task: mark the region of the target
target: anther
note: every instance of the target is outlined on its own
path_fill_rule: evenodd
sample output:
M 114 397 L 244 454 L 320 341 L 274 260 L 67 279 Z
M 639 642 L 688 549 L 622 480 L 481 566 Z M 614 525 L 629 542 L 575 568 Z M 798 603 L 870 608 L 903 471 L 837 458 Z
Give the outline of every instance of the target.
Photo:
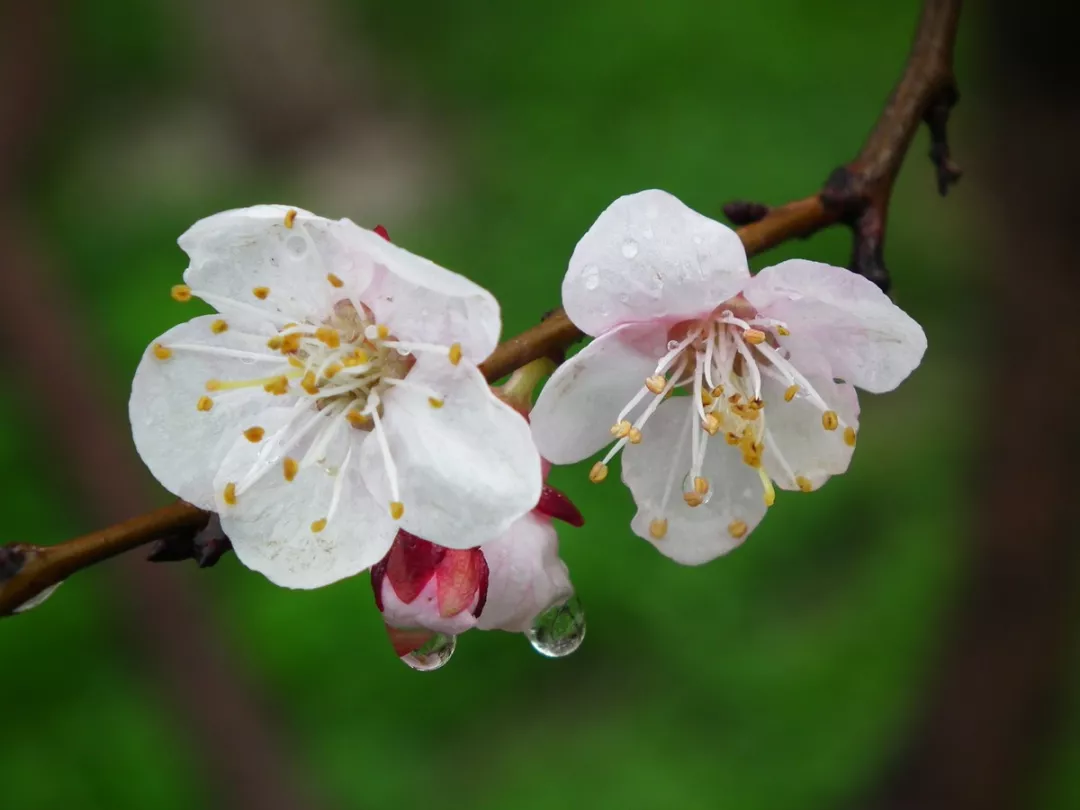
M 358 429 L 366 427 L 371 421 L 370 417 L 356 410 L 351 410 L 346 413 L 346 418 L 349 422 L 351 426 Z
M 810 492 L 813 490 L 813 486 L 810 480 L 804 476 L 795 476 L 795 482 L 801 492 Z
M 600 483 L 607 477 L 608 471 L 608 467 L 602 462 L 599 461 L 594 464 L 589 473 L 589 480 L 594 483 Z
M 260 286 L 252 289 L 252 294 L 257 298 L 261 300 L 265 300 L 269 296 L 270 292 L 270 287 Z
M 716 386 L 716 387 L 712 389 L 711 394 L 714 398 L 718 398 L 724 393 L 724 388 L 722 384 L 721 384 Z
M 284 395 L 288 390 L 289 384 L 287 376 L 278 376 L 263 386 L 264 390 L 269 393 L 275 395 Z
M 376 327 L 376 332 L 378 340 L 385 340 L 390 336 L 390 331 L 387 326 L 379 323 Z
M 327 279 L 332 286 L 336 288 L 341 288 L 344 284 L 343 280 L 334 273 L 327 274 Z
M 451 364 L 457 366 L 460 362 L 462 358 L 462 348 L 460 343 L 455 342 L 450 346 L 448 355 Z
M 264 428 L 258 426 L 254 426 L 243 431 L 244 436 L 250 443 L 257 443 L 262 440 L 265 434 Z
M 704 498 L 699 494 L 695 492 L 683 492 L 683 498 L 689 507 L 697 507 L 704 503 Z
M 160 360 L 166 360 L 172 357 L 172 351 L 160 343 L 155 343 L 152 348 L 152 351 L 155 357 Z
M 835 430 L 838 426 L 838 416 L 836 412 L 831 410 L 829 410 L 822 413 L 822 424 L 825 429 L 829 431 Z
M 735 520 L 728 524 L 727 530 L 730 536 L 735 539 L 742 539 L 747 534 L 748 528 L 747 524 L 741 520 Z
M 390 503 L 389 509 L 392 519 L 398 520 L 404 515 L 404 504 L 398 501 L 394 501 Z
M 642 440 L 642 432 L 637 427 L 632 427 L 628 433 L 628 439 L 631 444 L 640 444 Z
M 712 395 L 710 391 L 702 389 L 701 394 L 701 402 L 704 407 L 709 407 L 714 403 L 715 399 Z
M 662 393 L 667 384 L 666 378 L 662 375 L 657 374 L 649 377 L 645 380 L 645 385 L 648 390 L 657 396 Z
M 203 395 L 197 402 L 197 410 L 205 412 L 210 411 L 213 406 L 213 401 L 210 397 Z
M 337 375 L 343 368 L 342 363 L 332 363 L 327 367 L 323 373 L 327 379 L 331 379 Z
M 223 493 L 223 500 L 226 504 L 231 506 L 235 505 L 237 501 L 236 490 L 236 486 L 235 482 L 228 482 L 224 488 Z
M 318 533 L 322 531 L 326 528 L 327 522 L 327 518 L 321 518 L 311 523 L 310 528 L 313 533 Z
M 856 432 L 853 426 L 847 426 L 844 431 L 843 435 L 845 444 L 850 447 L 854 447 L 856 444 Z
M 280 349 L 283 354 L 292 354 L 299 351 L 301 340 L 301 333 L 290 333 L 281 339 Z
M 277 350 L 281 348 L 283 343 L 283 338 L 280 336 L 272 336 L 267 342 L 267 347 L 273 350 Z
M 306 364 L 294 355 L 290 355 L 287 359 L 289 365 L 295 368 L 304 368 Z
M 172 286 L 170 295 L 175 301 L 183 303 L 189 302 L 192 297 L 192 292 L 189 286 L 185 284 L 180 284 Z
M 778 326 L 777 329 L 778 334 L 782 336 L 790 336 L 790 332 L 787 328 L 782 326 Z
M 437 409 L 442 408 L 444 404 L 444 400 L 434 397 L 429 397 L 428 400 L 429 404 L 433 409 Z
M 775 491 L 771 480 L 767 474 L 760 467 L 758 471 L 764 488 L 764 493 L 763 497 L 766 507 L 772 507 L 775 501 Z
M 213 334 L 221 334 L 228 330 L 228 325 L 226 321 L 222 319 L 218 319 L 213 321 L 210 327 Z
M 284 226 L 288 229 L 292 229 L 298 212 L 294 209 L 289 209 L 286 213 L 284 219 Z
M 610 431 L 613 436 L 620 439 L 629 435 L 632 428 L 631 422 L 624 420 L 617 423 L 611 427 Z
M 711 436 L 715 436 L 721 426 L 721 420 L 715 413 L 709 412 L 706 416 L 702 424 L 704 430 Z
M 340 336 L 337 330 L 331 327 L 325 326 L 318 328 L 315 333 L 315 337 L 326 345 L 331 348 L 338 348 L 340 345 Z
M 760 330 L 751 328 L 743 332 L 743 338 L 747 343 L 755 345 L 763 343 L 766 339 L 766 333 Z
M 304 375 L 301 381 L 301 387 L 309 394 L 313 396 L 318 394 L 320 390 L 316 383 L 316 377 L 314 371 L 309 370 Z
M 209 379 L 205 384 L 205 390 L 209 392 L 219 391 L 223 386 L 222 381 L 215 379 Z
M 739 444 L 739 436 L 732 432 L 728 432 L 725 436 L 725 440 L 728 445 L 734 446 Z
M 649 533 L 652 538 L 658 540 L 663 539 L 666 535 L 668 527 L 668 520 L 661 518 L 656 518 L 651 521 L 649 525 Z
M 765 402 L 760 398 L 756 397 L 749 402 L 749 407 L 754 410 L 760 410 L 764 408 Z
M 283 461 L 283 476 L 287 482 L 292 482 L 295 478 L 298 472 L 299 467 L 298 463 L 294 458 L 286 457 Z
M 694 477 L 694 489 L 698 494 L 703 495 L 707 494 L 710 488 L 709 481 L 705 478 L 700 476 Z
M 368 362 L 369 358 L 366 352 L 361 349 L 355 349 L 353 352 L 343 358 L 343 363 L 345 367 L 353 367 L 362 365 Z
M 786 389 L 784 394 L 784 398 L 785 402 L 791 402 L 795 397 L 798 394 L 799 388 L 798 386 L 793 384 Z

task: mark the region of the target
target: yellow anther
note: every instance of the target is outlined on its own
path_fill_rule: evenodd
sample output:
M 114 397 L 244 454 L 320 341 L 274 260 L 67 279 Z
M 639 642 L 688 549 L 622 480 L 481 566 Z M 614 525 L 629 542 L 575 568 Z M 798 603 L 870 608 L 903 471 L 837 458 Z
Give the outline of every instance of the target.
M 347 367 L 355 367 L 367 363 L 369 360 L 368 354 L 361 349 L 355 349 L 354 351 L 344 357 L 342 363 Z
M 284 226 L 288 229 L 292 229 L 298 212 L 294 209 L 289 209 L 286 213 L 284 219 Z
M 222 319 L 218 319 L 213 321 L 210 327 L 213 334 L 221 334 L 228 330 L 228 325 L 226 321 Z
M 279 376 L 272 379 L 263 386 L 264 390 L 269 393 L 276 396 L 283 395 L 288 391 L 289 383 L 287 376 Z
M 223 388 L 223 384 L 220 380 L 214 379 L 209 379 L 205 384 L 205 390 L 209 392 L 213 392 L 221 390 Z
M 340 336 L 337 330 L 331 327 L 324 326 L 318 328 L 315 333 L 315 338 L 332 348 L 336 348 L 340 346 Z
M 839 422 L 837 412 L 829 410 L 822 413 L 822 425 L 826 430 L 831 431 L 837 429 Z
M 757 329 L 752 328 L 744 331 L 743 336 L 746 342 L 754 345 L 763 343 L 766 339 L 766 333 Z
M 734 520 L 728 525 L 727 529 L 730 536 L 735 539 L 742 539 L 747 534 L 748 528 L 747 524 L 741 520 Z
M 434 397 L 429 397 L 428 400 L 430 406 L 434 409 L 438 409 L 444 407 L 444 400 Z
M 224 488 L 223 493 L 223 500 L 226 504 L 231 506 L 235 505 L 237 501 L 236 488 L 236 484 L 233 482 L 228 482 Z
M 460 362 L 462 358 L 462 348 L 460 343 L 455 342 L 450 346 L 448 355 L 451 364 L 457 366 Z
M 273 350 L 281 349 L 283 342 L 283 337 L 275 335 L 267 341 L 267 347 Z
M 332 363 L 325 369 L 324 374 L 327 379 L 331 379 L 337 375 L 343 368 L 342 363 Z
M 362 428 L 367 426 L 371 421 L 371 417 L 363 414 L 359 411 L 355 410 L 351 410 L 346 413 L 346 418 L 354 428 Z
M 853 426 L 847 426 L 844 431 L 843 435 L 845 444 L 853 448 L 856 444 L 856 432 Z
M 716 413 L 707 413 L 702 424 L 704 430 L 711 436 L 715 436 L 721 426 L 721 420 Z
M 728 397 L 728 402 L 733 405 L 735 405 L 739 403 L 742 397 L 741 393 L 734 393 Z
M 404 504 L 398 501 L 394 501 L 390 503 L 389 509 L 391 517 L 395 520 L 399 520 L 404 514 Z
M 703 389 L 701 393 L 701 399 L 703 406 L 708 407 L 714 403 L 715 399 L 712 395 L 710 391 Z
M 725 439 L 728 445 L 734 446 L 739 444 L 739 436 L 732 432 L 728 432 L 725 436 Z
M 699 476 L 694 478 L 694 491 L 703 496 L 709 492 L 710 486 L 708 480 L 703 477 Z
M 683 498 L 689 507 L 697 507 L 704 503 L 704 497 L 696 492 L 683 492 Z
M 269 296 L 270 292 L 270 288 L 265 286 L 259 286 L 252 289 L 252 294 L 257 298 L 261 300 L 265 300 Z
M 327 274 L 327 279 L 332 286 L 336 288 L 341 288 L 344 284 L 343 280 L 339 277 L 332 273 Z
M 658 540 L 662 539 L 666 536 L 668 528 L 668 520 L 661 518 L 656 518 L 651 521 L 649 525 L 649 533 L 652 538 Z
M 599 461 L 594 464 L 589 473 L 589 480 L 594 483 L 600 483 L 607 477 L 608 471 L 608 467 L 602 462 Z
M 185 303 L 190 301 L 192 297 L 192 292 L 189 286 L 185 284 L 180 284 L 172 286 L 171 290 L 171 296 L 175 301 Z
M 617 423 L 611 427 L 610 431 L 613 436 L 620 439 L 629 435 L 632 428 L 631 422 L 624 420 Z
M 778 334 L 782 336 L 790 336 L 790 332 L 787 328 L 782 326 L 778 326 L 777 329 Z
M 785 402 L 791 402 L 799 392 L 799 387 L 793 384 L 786 389 L 784 394 L 784 398 Z
M 155 357 L 160 360 L 166 360 L 172 357 L 172 351 L 160 343 L 153 344 L 152 351 Z
M 197 410 L 205 412 L 210 411 L 213 406 L 213 401 L 210 397 L 203 395 L 205 396 L 200 397 L 196 404 Z
M 659 374 L 648 377 L 645 381 L 646 388 L 655 395 L 661 394 L 667 385 L 667 379 L 662 375 Z
M 390 329 L 386 325 L 382 324 L 377 324 L 376 329 L 377 339 L 384 340 L 389 337 L 390 333 Z
M 711 390 L 711 394 L 714 398 L 718 398 L 724 393 L 724 388 L 721 383 Z
M 629 430 L 628 437 L 630 444 L 640 444 L 642 440 L 642 432 L 637 427 L 633 427 Z
M 772 507 L 775 501 L 775 491 L 771 480 L 765 472 L 759 468 L 758 472 L 764 488 L 764 495 L 763 497 L 766 507 Z
M 309 370 L 304 375 L 301 381 L 301 386 L 304 390 L 304 391 L 313 396 L 318 394 L 320 390 L 316 383 L 316 377 L 314 371 Z
M 290 333 L 281 339 L 280 349 L 283 354 L 291 354 L 295 353 L 299 350 L 302 338 L 301 333 Z
M 756 397 L 749 402 L 749 407 L 754 410 L 760 410 L 764 408 L 765 404 L 763 400 L 758 397 Z
M 242 431 L 244 436 L 250 443 L 257 443 L 261 441 L 266 433 L 263 427 L 255 426 Z
M 310 528 L 313 533 L 318 533 L 322 531 L 326 528 L 327 522 L 327 518 L 321 518 L 311 523 Z
M 283 461 L 283 476 L 287 482 L 292 482 L 295 478 L 299 469 L 299 464 L 293 457 L 286 457 Z
M 305 363 L 294 355 L 290 355 L 287 359 L 290 366 L 297 368 L 305 368 Z
M 804 476 L 795 476 L 795 482 L 801 492 L 810 492 L 813 490 L 813 486 L 810 480 Z

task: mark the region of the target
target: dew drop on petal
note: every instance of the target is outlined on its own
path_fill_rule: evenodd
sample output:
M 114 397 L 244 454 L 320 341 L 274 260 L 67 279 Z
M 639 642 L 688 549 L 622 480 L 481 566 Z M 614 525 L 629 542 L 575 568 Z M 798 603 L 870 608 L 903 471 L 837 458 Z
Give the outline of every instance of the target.
M 288 238 L 286 242 L 286 248 L 294 258 L 300 258 L 304 256 L 307 251 L 307 243 L 302 236 L 295 235 Z
M 632 259 L 637 255 L 639 250 L 638 243 L 633 240 L 626 240 L 622 246 L 622 253 L 625 258 Z
M 581 270 L 584 283 L 586 290 L 594 290 L 600 285 L 599 268 L 595 265 L 588 265 Z
M 579 598 L 575 595 L 565 602 L 550 608 L 537 616 L 532 625 L 526 634 L 532 647 L 543 656 L 551 658 L 560 658 L 570 655 L 580 647 L 585 636 L 586 628 L 585 614 Z
M 647 239 L 654 239 L 654 233 L 652 228 L 647 226 L 642 233 L 643 237 Z
M 401 661 L 414 670 L 422 672 L 434 671 L 441 668 L 451 659 L 456 647 L 456 636 L 436 633 L 428 642 L 418 649 L 401 657 Z
M 673 340 L 669 340 L 667 344 L 667 351 L 674 351 L 678 346 L 680 342 Z
M 682 481 L 682 491 L 684 494 L 693 494 L 700 498 L 699 506 L 707 504 L 711 500 L 713 492 L 711 485 L 705 493 L 698 493 L 695 488 L 695 478 L 688 472 Z

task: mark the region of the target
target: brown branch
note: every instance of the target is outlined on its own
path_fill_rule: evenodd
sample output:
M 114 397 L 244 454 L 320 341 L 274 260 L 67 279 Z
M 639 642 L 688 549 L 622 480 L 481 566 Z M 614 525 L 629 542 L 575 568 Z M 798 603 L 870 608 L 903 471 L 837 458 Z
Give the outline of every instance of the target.
M 750 257 L 794 238 L 804 238 L 842 221 L 852 227 L 855 237 L 852 268 L 887 289 L 888 277 L 881 260 L 887 207 L 893 184 L 919 125 L 926 119 L 931 125 L 940 184 L 944 164 L 954 173 L 944 135 L 948 110 L 957 97 L 951 59 L 962 0 L 926 0 L 904 73 L 857 158 L 833 172 L 821 192 L 768 210 L 743 202 L 744 210 L 753 210 L 760 218 L 746 215 L 737 231 Z M 491 383 L 533 360 L 547 356 L 558 356 L 584 335 L 559 308 L 534 328 L 502 343 L 480 367 Z M 181 515 L 194 519 L 197 512 L 204 524 L 209 515 L 183 503 L 136 520 L 160 520 L 155 530 L 130 536 L 132 521 L 52 548 L 58 549 L 78 543 L 109 556 L 191 527 Z M 32 595 L 102 557 L 88 555 L 81 562 L 78 552 L 64 554 L 65 567 L 49 566 L 46 549 L 22 546 L 33 551 L 39 563 L 33 567 L 36 590 L 27 584 L 27 565 L 3 582 L 0 559 L 0 616 L 6 615 Z

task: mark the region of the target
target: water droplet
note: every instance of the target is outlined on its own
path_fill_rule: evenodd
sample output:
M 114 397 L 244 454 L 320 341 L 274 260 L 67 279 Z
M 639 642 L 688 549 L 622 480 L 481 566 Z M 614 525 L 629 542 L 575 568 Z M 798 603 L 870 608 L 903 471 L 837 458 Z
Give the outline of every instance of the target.
M 702 240 L 703 241 L 701 236 L 697 234 L 696 234 L 692 236 L 692 239 L 693 243 L 698 245 L 702 244 Z
M 583 269 L 582 274 L 584 281 L 584 285 L 587 290 L 595 290 L 599 285 L 600 281 L 599 274 L 599 268 L 595 265 L 588 265 Z
M 288 238 L 286 242 L 286 248 L 294 258 L 302 258 L 306 253 L 308 248 L 307 243 L 302 236 L 295 235 Z
M 647 239 L 654 239 L 654 233 L 652 228 L 647 226 L 642 233 L 643 237 Z
M 434 671 L 444 666 L 451 659 L 456 647 L 456 636 L 436 633 L 428 642 L 418 649 L 404 656 L 400 660 L 412 669 L 421 672 Z
M 678 346 L 680 342 L 673 340 L 669 340 L 667 344 L 667 351 L 671 351 L 675 350 Z
M 633 240 L 626 240 L 622 246 L 622 253 L 625 258 L 630 259 L 634 258 L 638 254 L 639 250 L 638 243 Z
M 256 362 L 254 358 L 248 357 L 240 357 L 242 364 L 250 365 Z
M 46 588 L 36 595 L 21 604 L 12 611 L 14 613 L 21 613 L 32 609 L 39 606 L 47 600 L 59 588 L 63 581 L 61 581 Z
M 564 603 L 550 608 L 539 615 L 534 621 L 532 626 L 527 632 L 527 636 L 533 648 L 542 655 L 551 658 L 559 658 L 567 656 L 576 651 L 582 644 L 586 631 L 585 615 L 579 598 L 575 595 Z
M 708 490 L 703 494 L 696 492 L 694 484 L 694 477 L 688 472 L 682 483 L 682 490 L 684 494 L 688 494 L 693 493 L 698 495 L 702 498 L 699 506 L 707 504 L 711 499 L 713 492 L 711 485 Z

